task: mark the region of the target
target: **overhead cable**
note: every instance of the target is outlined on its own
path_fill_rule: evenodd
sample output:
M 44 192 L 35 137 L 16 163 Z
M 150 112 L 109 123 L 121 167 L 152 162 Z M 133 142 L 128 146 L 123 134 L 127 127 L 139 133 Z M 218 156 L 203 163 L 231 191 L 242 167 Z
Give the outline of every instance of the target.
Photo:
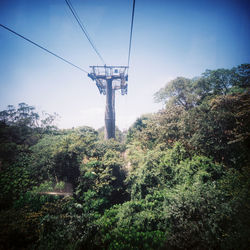
M 133 0 L 133 4 L 132 15 L 131 25 L 130 32 L 129 49 L 128 56 L 128 62 L 127 64 L 129 68 L 130 61 L 131 47 L 132 38 L 133 28 L 134 18 L 135 4 L 135 0 Z
M 16 35 L 31 43 L 36 46 L 43 50 L 60 59 L 74 67 L 88 74 L 89 73 L 85 70 L 74 64 L 58 55 L 52 52 L 40 45 L 34 42 L 18 33 L 7 27 L 1 24 L 0 25 L 0 26 Z
M 104 65 L 105 65 L 105 62 L 102 56 L 101 55 L 98 51 L 96 47 L 90 37 L 85 27 L 81 21 L 71 2 L 69 1 L 71 0 L 65 0 L 65 1 L 69 8 L 75 18 L 81 29 L 91 45 L 94 50 Z

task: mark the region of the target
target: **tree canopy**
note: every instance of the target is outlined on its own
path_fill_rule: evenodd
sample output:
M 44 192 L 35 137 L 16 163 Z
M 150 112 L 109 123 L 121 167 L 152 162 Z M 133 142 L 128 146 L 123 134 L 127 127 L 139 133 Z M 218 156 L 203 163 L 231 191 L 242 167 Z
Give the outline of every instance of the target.
M 53 124 L 56 116 L 47 114 L 41 115 L 36 112 L 35 108 L 24 103 L 19 104 L 17 108 L 11 105 L 0 114 L 0 249 L 182 249 L 248 249 L 250 244 L 249 214 L 250 200 L 250 88 L 250 67 L 248 63 L 229 69 L 206 70 L 201 76 L 193 78 L 178 77 L 159 90 L 155 95 L 155 100 L 164 103 L 164 108 L 156 113 L 143 115 L 137 119 L 127 132 L 123 133 L 117 128 L 117 139 L 103 141 L 103 128 L 97 130 L 85 126 L 72 129 L 60 130 Z M 65 190 L 70 184 L 73 188 L 69 192 Z

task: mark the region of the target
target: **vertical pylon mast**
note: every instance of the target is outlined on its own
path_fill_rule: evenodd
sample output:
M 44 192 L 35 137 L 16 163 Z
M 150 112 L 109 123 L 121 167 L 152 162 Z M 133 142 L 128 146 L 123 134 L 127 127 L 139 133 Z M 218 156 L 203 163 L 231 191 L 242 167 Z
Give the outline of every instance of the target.
M 106 95 L 106 99 L 105 122 L 105 139 L 115 138 L 115 90 L 121 90 L 121 95 L 127 94 L 127 83 L 128 77 L 127 72 L 128 66 L 104 66 L 90 66 L 93 71 L 87 75 L 94 81 L 95 81 L 100 93 L 101 94 Z

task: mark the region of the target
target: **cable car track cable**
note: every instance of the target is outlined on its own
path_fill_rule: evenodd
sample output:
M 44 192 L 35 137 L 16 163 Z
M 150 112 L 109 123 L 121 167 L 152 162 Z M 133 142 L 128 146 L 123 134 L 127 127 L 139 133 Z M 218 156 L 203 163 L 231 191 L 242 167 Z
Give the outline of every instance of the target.
M 105 62 L 102 56 L 101 55 L 98 51 L 96 47 L 90 37 L 85 27 L 81 21 L 71 2 L 69 1 L 71 0 L 65 0 L 65 1 L 69 8 L 75 18 L 81 29 L 91 45 L 94 50 L 104 65 L 105 65 Z
M 80 67 L 74 64 L 58 55 L 52 52 L 40 45 L 25 37 L 11 29 L 1 24 L 0 25 L 0 26 L 16 35 L 31 43 L 36 46 L 50 54 L 62 60 L 72 66 L 88 74 L 88 72 Z
M 134 17 L 135 5 L 135 0 L 133 0 L 133 4 L 132 15 L 131 23 L 130 34 L 129 47 L 128 58 L 128 62 L 127 64 L 129 68 L 130 61 L 131 47 L 132 38 L 133 30 Z

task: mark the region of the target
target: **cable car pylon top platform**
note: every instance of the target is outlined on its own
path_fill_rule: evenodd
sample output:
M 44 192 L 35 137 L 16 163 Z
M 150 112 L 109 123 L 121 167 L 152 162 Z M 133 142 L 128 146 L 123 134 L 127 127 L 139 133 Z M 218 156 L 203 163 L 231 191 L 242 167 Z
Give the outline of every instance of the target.
M 123 95 L 127 94 L 128 68 L 128 66 L 109 66 L 103 65 L 105 66 L 90 66 L 92 72 L 88 74 L 88 78 L 89 77 L 94 81 L 95 81 L 100 93 L 101 94 L 106 95 L 107 83 L 107 81 L 112 82 L 112 89 L 115 90 L 121 90 L 121 94 Z

